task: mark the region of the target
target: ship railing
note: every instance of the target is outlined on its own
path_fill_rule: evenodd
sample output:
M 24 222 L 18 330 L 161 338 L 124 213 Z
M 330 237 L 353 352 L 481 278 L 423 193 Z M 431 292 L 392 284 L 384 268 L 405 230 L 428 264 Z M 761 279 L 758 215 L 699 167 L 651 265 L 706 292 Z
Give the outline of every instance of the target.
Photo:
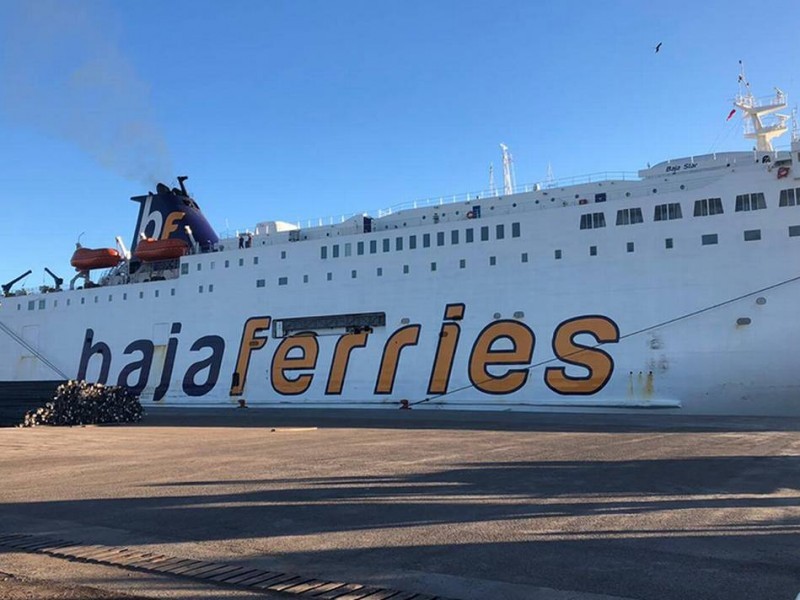
M 507 195 L 500 187 L 444 196 L 431 197 L 412 201 L 407 201 L 374 211 L 362 211 L 334 216 L 328 216 L 311 219 L 302 219 L 294 222 L 299 229 L 340 224 L 354 217 L 370 215 L 375 215 L 379 218 L 391 215 L 403 210 L 422 208 L 463 202 L 490 199 Z M 605 171 L 588 174 L 533 183 L 528 183 L 514 186 L 512 194 L 533 192 L 561 188 L 569 186 L 608 181 L 637 181 L 641 179 L 636 172 L 624 171 Z M 230 239 L 238 237 L 240 233 L 255 232 L 250 227 L 233 230 L 229 229 L 219 232 L 221 239 Z

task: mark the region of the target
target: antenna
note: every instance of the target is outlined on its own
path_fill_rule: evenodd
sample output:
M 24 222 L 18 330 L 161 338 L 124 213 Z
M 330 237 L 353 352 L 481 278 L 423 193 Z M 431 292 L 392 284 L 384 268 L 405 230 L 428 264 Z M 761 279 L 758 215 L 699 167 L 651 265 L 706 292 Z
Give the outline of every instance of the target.
M 510 195 L 514 193 L 515 184 L 514 180 L 512 164 L 513 164 L 513 159 L 508 147 L 503 142 L 500 145 L 502 151 L 503 167 L 503 191 L 504 195 Z
M 491 196 L 496 196 L 497 192 L 495 184 L 494 175 L 493 163 L 490 163 L 489 168 L 489 190 Z
M 551 163 L 548 162 L 545 181 L 547 187 L 553 187 L 555 183 L 555 179 Z

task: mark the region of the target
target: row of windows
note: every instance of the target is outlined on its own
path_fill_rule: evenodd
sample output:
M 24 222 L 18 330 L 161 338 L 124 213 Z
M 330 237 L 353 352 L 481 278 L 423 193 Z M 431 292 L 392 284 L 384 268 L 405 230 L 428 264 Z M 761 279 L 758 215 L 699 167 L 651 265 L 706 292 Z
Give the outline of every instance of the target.
M 757 241 L 762 239 L 761 229 L 744 230 L 743 235 L 744 241 Z M 715 245 L 719 244 L 718 234 L 714 233 L 701 235 L 701 245 Z M 800 225 L 789 227 L 789 237 L 800 237 Z M 673 238 L 664 238 L 664 249 L 671 249 L 675 247 Z M 626 242 L 626 252 L 635 253 L 635 242 Z M 589 250 L 589 256 L 598 256 L 598 249 L 597 245 L 590 245 Z M 529 252 L 520 253 L 520 263 L 529 263 Z M 562 249 L 555 249 L 553 255 L 556 260 L 562 259 L 564 255 Z M 266 279 L 256 279 L 256 288 L 266 288 Z M 289 285 L 288 277 L 278 277 L 278 286 Z M 497 266 L 497 256 L 489 256 L 488 261 L 489 266 Z M 438 262 L 431 262 L 429 266 L 431 272 L 438 271 Z M 459 269 L 466 269 L 466 259 L 459 259 Z M 351 280 L 358 278 L 358 270 L 351 270 L 350 275 Z M 402 270 L 403 274 L 410 274 L 410 265 L 403 265 Z M 383 267 L 376 267 L 376 276 L 381 277 L 384 272 Z M 333 272 L 327 272 L 326 281 L 334 281 L 334 276 Z M 303 275 L 303 283 L 309 283 L 309 275 Z
M 766 209 L 766 201 L 763 193 L 753 193 L 736 196 L 735 212 L 745 212 Z M 708 198 L 695 201 L 694 208 L 694 216 L 697 217 L 723 214 L 724 210 L 721 198 Z M 682 218 L 681 203 L 667 203 L 654 206 L 654 221 L 678 220 Z M 616 225 L 627 225 L 643 223 L 642 209 L 637 207 L 617 210 Z M 580 230 L 606 227 L 605 217 L 603 211 L 594 213 L 585 213 L 580 216 Z M 791 206 L 800 205 L 800 188 L 781 190 L 780 206 Z
M 189 263 L 181 263 L 181 275 L 188 275 L 189 271 Z M 259 265 L 259 256 L 252 256 L 252 265 Z M 208 264 L 209 270 L 214 270 L 216 265 L 216 261 L 212 261 Z M 238 266 L 243 267 L 245 262 L 244 258 L 238 258 Z M 224 268 L 230 268 L 231 260 L 224 260 Z M 196 265 L 196 270 L 201 272 L 203 263 L 198 262 Z M 281 251 L 281 258 L 286 259 L 286 251 Z
M 762 239 L 761 229 L 744 230 L 743 235 L 744 241 L 758 241 Z M 701 245 L 718 245 L 718 233 L 701 235 Z M 27 310 L 44 309 L 46 305 L 46 299 L 28 300 Z M 800 237 L 800 225 L 788 226 L 788 237 Z M 198 293 L 214 293 L 214 284 L 198 285 Z M 674 238 L 665 238 L 665 249 L 674 249 Z M 278 279 L 278 286 L 284 286 L 289 284 L 289 278 L 281 275 Z M 629 254 L 636 250 L 634 242 L 626 242 L 626 250 Z M 529 263 L 529 255 L 527 251 L 520 254 L 520 262 Z M 266 279 L 257 279 L 256 288 L 266 288 Z M 589 256 L 598 256 L 597 246 L 589 246 Z M 561 249 L 555 249 L 554 254 L 554 260 L 562 259 L 563 253 Z M 497 256 L 489 256 L 489 266 L 497 266 Z M 466 259 L 459 259 L 459 269 L 466 269 Z M 437 271 L 437 262 L 430 262 L 430 271 Z M 409 265 L 403 265 L 403 274 L 410 274 L 410 269 Z M 383 268 L 379 266 L 376 270 L 377 276 L 383 276 Z M 327 281 L 333 281 L 333 273 L 329 271 L 326 275 Z M 155 298 L 159 298 L 161 290 L 157 289 L 152 291 Z M 357 270 L 351 270 L 351 278 L 355 279 L 358 275 Z M 100 303 L 100 296 L 96 295 L 92 298 L 94 303 Z M 138 298 L 143 299 L 145 295 L 145 291 L 138 291 Z M 121 295 L 123 301 L 128 299 L 128 293 L 124 291 Z M 87 297 L 80 297 L 80 305 L 86 304 Z M 309 283 L 309 277 L 306 273 L 303 277 L 303 283 Z M 176 296 L 176 288 L 170 288 L 170 296 Z M 108 294 L 107 301 L 112 302 L 114 298 L 114 294 Z M 58 299 L 53 299 L 53 308 L 58 307 Z M 71 306 L 72 298 L 66 298 L 66 305 Z M 16 305 L 18 310 L 22 309 L 22 301 Z
M 430 233 L 425 233 L 420 235 L 400 236 L 393 238 L 374 239 L 369 241 L 349 242 L 320 247 L 320 259 L 346 257 L 352 256 L 355 248 L 355 255 L 377 254 L 380 246 L 381 252 L 386 253 L 393 251 L 415 250 L 420 242 L 422 248 L 430 248 L 434 242 L 436 246 L 444 246 L 447 242 L 451 245 L 458 245 L 463 237 L 464 243 L 473 243 L 476 238 L 476 231 L 473 227 L 462 230 L 455 229 L 448 232 L 442 231 L 436 232 L 435 237 Z M 506 235 L 506 229 L 504 224 L 497 224 L 494 228 L 494 240 L 503 240 Z M 491 230 L 489 226 L 481 226 L 477 231 L 480 241 L 489 241 Z M 521 234 L 521 227 L 519 222 L 513 222 L 511 226 L 511 238 L 518 238 Z

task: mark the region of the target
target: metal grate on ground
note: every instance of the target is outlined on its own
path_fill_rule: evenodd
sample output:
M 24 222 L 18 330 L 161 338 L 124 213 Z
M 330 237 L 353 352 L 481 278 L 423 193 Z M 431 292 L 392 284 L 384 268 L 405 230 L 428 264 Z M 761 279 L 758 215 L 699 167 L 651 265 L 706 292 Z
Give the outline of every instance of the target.
M 359 584 L 324 580 L 292 574 L 221 563 L 194 560 L 120 547 L 69 541 L 42 535 L 18 534 L 0 534 L 0 546 L 19 551 L 44 554 L 55 557 L 185 578 L 216 585 L 230 586 L 250 591 L 268 590 L 307 599 L 320 600 L 453 600 L 437 596 L 368 586 Z

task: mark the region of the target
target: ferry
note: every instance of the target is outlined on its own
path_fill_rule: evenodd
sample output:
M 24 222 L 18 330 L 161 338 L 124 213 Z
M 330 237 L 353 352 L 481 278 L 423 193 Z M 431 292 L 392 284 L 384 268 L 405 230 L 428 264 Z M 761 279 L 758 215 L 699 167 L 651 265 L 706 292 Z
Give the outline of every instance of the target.
M 800 138 L 793 131 L 790 149 L 775 150 L 772 140 L 788 131 L 785 93 L 757 100 L 746 86 L 733 102 L 745 121 L 753 149 L 674 158 L 629 174 L 595 176 L 516 187 L 507 147 L 503 147 L 503 189 L 404 206 L 327 223 L 297 224 L 277 220 L 261 222 L 248 231 L 218 236 L 187 189 L 184 178 L 132 199 L 139 207 L 132 241 L 94 249 L 78 248 L 73 256 L 74 279 L 35 291 L 14 289 L 17 280 L 4 284 L 0 315 L 0 382 L 36 382 L 75 379 L 129 386 L 146 406 L 282 406 L 541 411 L 607 411 L 724 415 L 800 415 L 800 318 L 800 264 L 793 259 L 800 250 Z

